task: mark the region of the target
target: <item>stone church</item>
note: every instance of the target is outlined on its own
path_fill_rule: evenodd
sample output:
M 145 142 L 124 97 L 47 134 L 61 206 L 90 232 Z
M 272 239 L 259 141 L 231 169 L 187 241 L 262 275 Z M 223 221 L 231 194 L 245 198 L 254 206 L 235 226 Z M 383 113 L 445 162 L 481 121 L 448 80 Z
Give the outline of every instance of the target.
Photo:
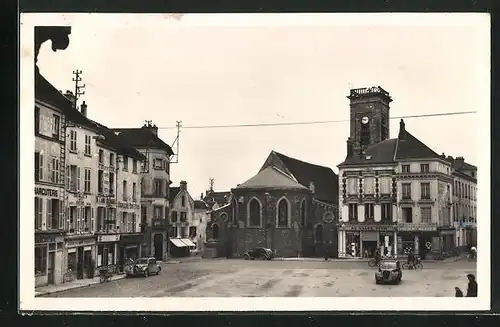
M 338 178 L 332 169 L 298 160 L 277 152 L 272 151 L 258 173 L 248 180 L 232 189 L 229 202 L 211 212 L 211 220 L 207 227 L 207 248 L 216 249 L 216 256 L 241 257 L 246 251 L 256 247 L 264 247 L 276 250 L 278 256 L 286 257 L 307 256 L 324 256 L 326 252 L 331 256 L 336 256 L 338 252 L 337 248 L 338 198 Z

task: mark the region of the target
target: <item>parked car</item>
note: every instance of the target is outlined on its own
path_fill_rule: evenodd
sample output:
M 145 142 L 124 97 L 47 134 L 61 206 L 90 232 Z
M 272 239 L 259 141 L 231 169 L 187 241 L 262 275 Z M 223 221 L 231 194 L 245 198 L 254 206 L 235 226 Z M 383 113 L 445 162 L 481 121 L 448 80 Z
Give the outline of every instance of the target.
M 151 257 L 149 258 L 139 258 L 133 261 L 126 265 L 124 270 L 127 277 L 134 276 L 142 276 L 147 277 L 152 274 L 158 275 L 161 270 L 161 266 L 157 262 L 155 258 Z
M 375 272 L 375 278 L 376 284 L 387 283 L 392 283 L 399 284 L 402 279 L 402 273 L 401 264 L 399 260 L 384 260 L 379 263 L 379 268 L 377 272 Z
M 263 260 L 271 260 L 274 256 L 274 251 L 270 249 L 261 247 L 256 247 L 258 248 L 254 248 L 251 250 L 246 252 L 243 256 L 245 260 L 253 260 L 257 258 Z

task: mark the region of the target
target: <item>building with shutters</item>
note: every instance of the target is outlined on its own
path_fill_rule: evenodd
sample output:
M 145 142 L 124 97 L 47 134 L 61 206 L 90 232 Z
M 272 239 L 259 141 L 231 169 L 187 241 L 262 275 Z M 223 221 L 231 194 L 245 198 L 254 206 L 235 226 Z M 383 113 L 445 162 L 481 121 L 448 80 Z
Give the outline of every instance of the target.
M 169 192 L 170 208 L 170 215 L 169 220 L 171 227 L 169 235 L 170 247 L 170 254 L 175 257 L 186 256 L 190 254 L 191 250 L 195 250 L 197 247 L 197 229 L 195 223 L 195 203 L 188 191 L 186 181 L 181 181 L 179 187 L 171 187 Z
M 329 168 L 312 164 L 272 151 L 257 174 L 245 182 L 232 189 L 229 203 L 213 210 L 206 231 L 206 250 L 216 249 L 216 253 L 208 256 L 241 257 L 247 251 L 255 247 L 266 247 L 277 251 L 277 255 L 285 257 L 337 255 L 337 202 L 338 196 L 337 175 Z
M 452 165 L 452 175 L 454 180 L 453 189 L 453 218 L 456 231 L 455 240 L 457 247 L 464 249 L 472 245 L 477 245 L 477 167 L 466 162 L 463 157 L 458 157 L 454 158 L 448 155 L 447 159 Z
M 158 137 L 158 127 L 149 123 L 140 128 L 116 128 L 112 130 L 127 144 L 131 146 L 141 153 L 146 158 L 140 169 L 140 183 L 141 205 L 140 222 L 141 230 L 145 235 L 145 240 L 142 249 L 142 256 L 152 256 L 159 260 L 166 260 L 169 251 L 168 232 L 170 227 L 168 221 L 170 204 L 169 201 L 169 190 L 171 182 L 170 177 L 170 163 L 173 153 L 171 147 Z
M 350 129 L 350 136 L 347 142 L 347 155 L 345 161 L 339 165 L 339 198 L 340 218 L 338 239 L 339 257 L 351 257 L 372 256 L 377 248 L 383 253 L 391 255 L 403 255 L 408 248 L 412 248 L 423 257 L 431 253 L 438 255 L 451 251 L 455 247 L 452 219 L 452 190 L 453 180 L 451 163 L 444 157 L 439 155 L 411 134 L 402 119 L 397 138 L 389 138 L 389 104 L 392 100 L 388 92 L 379 87 L 352 89 L 349 96 L 351 116 Z

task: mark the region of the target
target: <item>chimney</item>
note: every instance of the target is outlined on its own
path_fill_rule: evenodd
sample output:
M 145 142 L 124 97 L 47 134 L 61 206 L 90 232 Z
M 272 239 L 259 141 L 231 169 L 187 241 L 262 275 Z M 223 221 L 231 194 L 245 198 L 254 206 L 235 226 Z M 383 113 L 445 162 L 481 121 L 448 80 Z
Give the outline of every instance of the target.
M 354 145 L 352 139 L 349 137 L 347 140 L 347 158 L 349 158 L 353 156 L 354 154 Z
M 187 182 L 185 181 L 181 181 L 180 184 L 180 190 L 185 191 L 187 190 Z
M 80 110 L 83 116 L 84 115 L 86 118 L 87 116 L 87 104 L 85 102 L 84 100 L 80 107 Z
M 147 124 L 145 124 L 144 123 L 143 128 L 148 129 L 152 132 L 157 136 L 158 134 L 158 130 L 157 126 L 153 124 L 153 125 L 149 122 L 151 121 L 147 121 Z
M 459 156 L 461 157 L 456 157 L 455 160 L 456 165 L 458 169 L 462 168 L 464 165 L 464 157 Z
M 398 137 L 400 140 L 404 140 L 406 136 L 405 124 L 403 119 L 401 119 L 400 122 L 400 128 Z
M 314 182 L 311 181 L 309 184 L 309 188 L 312 193 L 315 193 L 315 186 Z
M 76 101 L 76 96 L 74 95 L 72 91 L 68 90 L 67 90 L 65 94 L 63 94 L 72 104 L 74 108 Z

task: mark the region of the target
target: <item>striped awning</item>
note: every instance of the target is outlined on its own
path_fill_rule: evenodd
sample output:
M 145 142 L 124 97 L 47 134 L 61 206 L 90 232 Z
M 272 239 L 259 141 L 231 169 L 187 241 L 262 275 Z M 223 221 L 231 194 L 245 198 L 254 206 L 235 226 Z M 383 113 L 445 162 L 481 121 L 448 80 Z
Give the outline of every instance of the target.
M 170 241 L 177 247 L 184 247 L 188 246 L 188 245 L 181 241 L 183 240 L 176 238 L 170 238 Z
M 182 239 L 180 240 L 188 246 L 191 247 L 196 247 L 196 244 L 191 241 L 192 240 L 186 239 Z

